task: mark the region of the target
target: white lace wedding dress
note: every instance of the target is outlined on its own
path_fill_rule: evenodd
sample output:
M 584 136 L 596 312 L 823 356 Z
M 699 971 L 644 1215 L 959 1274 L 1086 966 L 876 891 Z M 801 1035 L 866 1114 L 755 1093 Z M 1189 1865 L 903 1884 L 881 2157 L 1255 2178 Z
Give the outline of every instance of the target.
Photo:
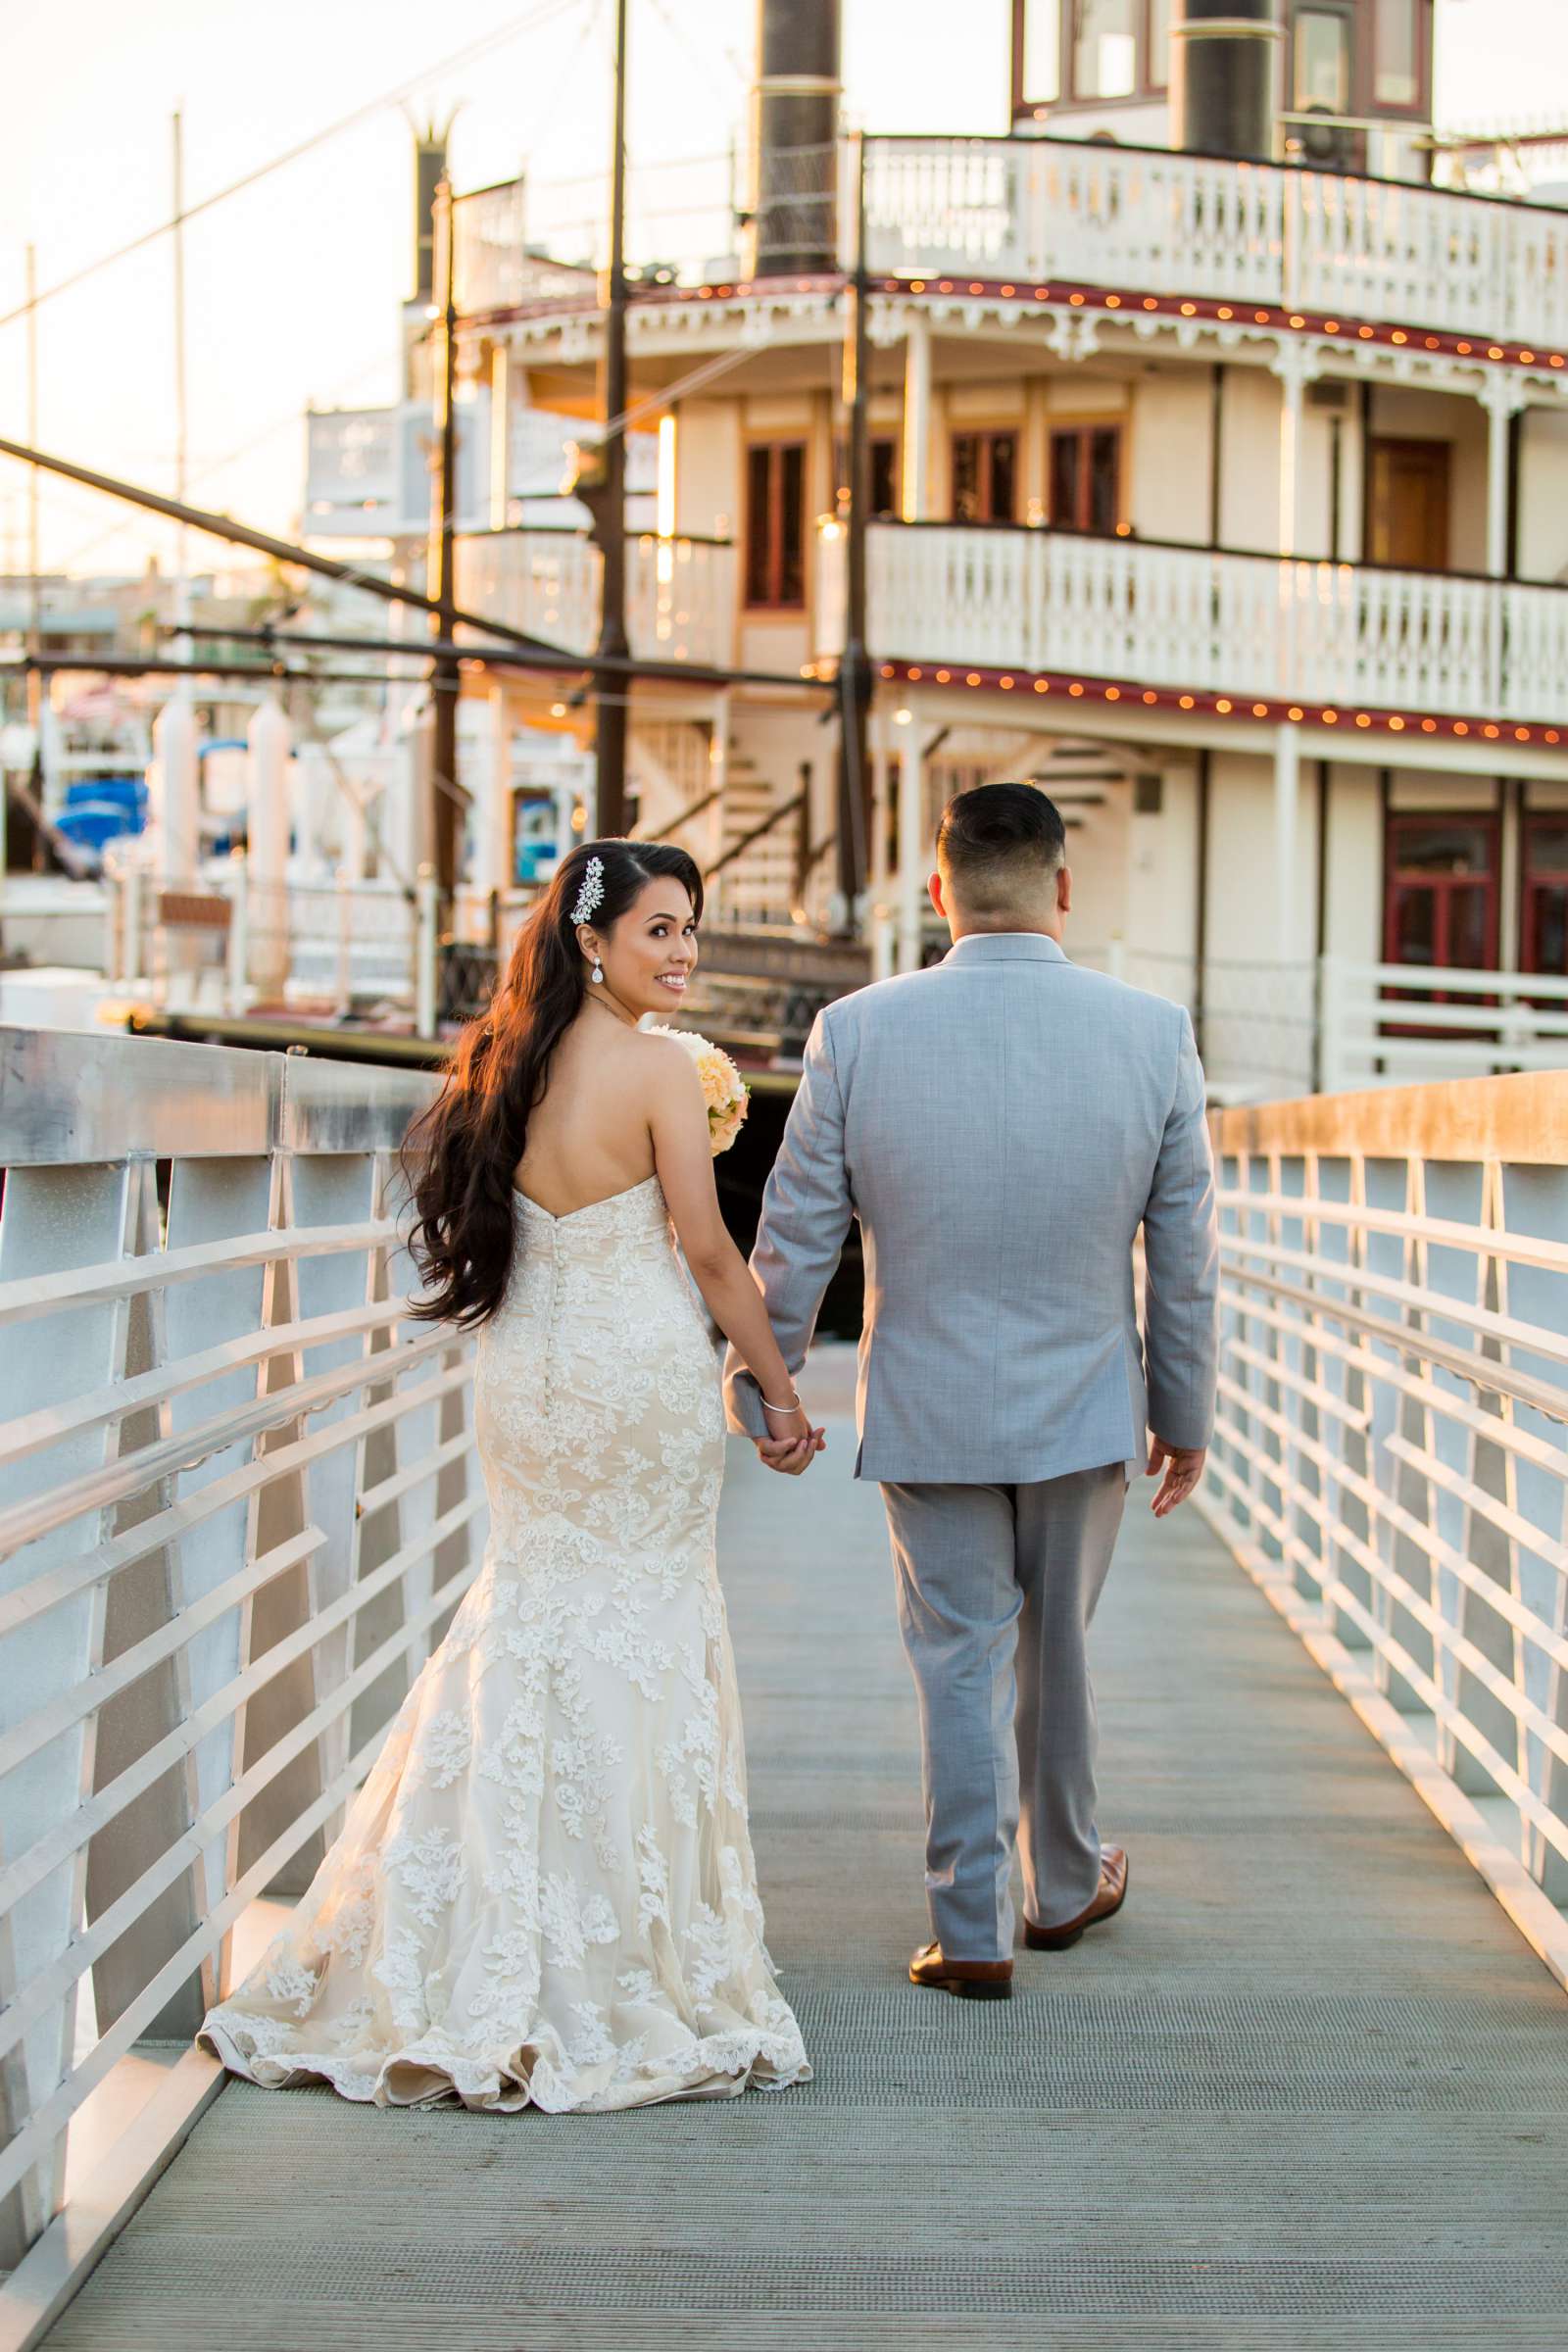
M 517 1193 L 514 1263 L 503 1306 L 480 1333 L 474 1381 L 478 1449 L 491 1503 L 491 1532 L 481 1571 L 390 1727 L 383 1749 L 290 1923 L 229 1997 L 209 2010 L 197 2037 L 232 2070 L 267 2087 L 322 2077 L 346 2097 L 385 2105 L 456 2096 L 474 2109 L 594 2110 L 793 2083 L 810 2075 L 798 2024 L 773 1981 L 748 1831 L 740 1708 L 713 1543 L 725 1439 L 715 1359 L 654 1178 L 559 1220 Z

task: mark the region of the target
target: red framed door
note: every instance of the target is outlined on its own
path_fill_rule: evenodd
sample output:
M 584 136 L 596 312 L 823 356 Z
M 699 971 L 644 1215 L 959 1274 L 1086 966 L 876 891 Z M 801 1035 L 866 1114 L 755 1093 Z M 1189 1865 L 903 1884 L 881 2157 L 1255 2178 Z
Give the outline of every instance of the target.
M 1386 843 L 1385 961 L 1435 968 L 1495 969 L 1498 938 L 1497 863 L 1498 818 L 1492 814 L 1391 814 Z
M 1520 946 L 1522 970 L 1553 977 L 1568 977 L 1568 811 L 1528 813 L 1524 819 Z
M 1427 969 L 1496 969 L 1498 939 L 1498 818 L 1490 813 L 1390 814 L 1386 832 L 1384 962 Z M 1473 995 L 1422 989 L 1418 994 L 1423 1003 L 1452 1003 L 1477 1008 L 1490 1001 Z M 1385 1021 L 1383 1034 L 1442 1036 L 1446 1033 Z M 1418 996 L 1387 984 L 1382 992 L 1385 1003 Z

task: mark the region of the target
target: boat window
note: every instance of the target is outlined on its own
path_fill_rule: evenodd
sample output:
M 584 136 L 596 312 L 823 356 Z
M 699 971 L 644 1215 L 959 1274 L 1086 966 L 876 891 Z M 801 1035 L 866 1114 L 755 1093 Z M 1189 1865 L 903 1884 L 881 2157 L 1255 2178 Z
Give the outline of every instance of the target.
M 1376 0 L 1373 95 L 1375 106 L 1416 106 L 1419 96 L 1419 59 L 1416 0 Z
M 1149 37 L 1145 75 L 1146 84 L 1152 90 L 1165 90 L 1169 85 L 1170 0 L 1149 0 Z
M 805 446 L 801 443 L 754 444 L 748 453 L 747 489 L 746 600 L 751 607 L 799 608 L 804 603 L 805 493 Z
M 1295 30 L 1295 111 L 1323 110 L 1341 115 L 1349 111 L 1349 61 L 1348 27 L 1342 16 L 1318 10 L 1302 10 L 1297 17 Z
M 1022 99 L 1029 105 L 1052 104 L 1060 97 L 1060 0 L 1025 0 L 1022 70 L 1023 74 Z
M 1076 98 L 1108 98 L 1132 95 L 1138 86 L 1138 21 L 1142 13 L 1142 0 L 1074 0 L 1073 85 Z

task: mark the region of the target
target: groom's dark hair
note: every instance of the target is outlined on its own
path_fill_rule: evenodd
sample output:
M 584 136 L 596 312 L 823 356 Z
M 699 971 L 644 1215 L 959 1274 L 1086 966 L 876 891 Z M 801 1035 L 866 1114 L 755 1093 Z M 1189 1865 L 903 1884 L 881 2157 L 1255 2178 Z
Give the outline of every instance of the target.
M 1030 783 L 1004 782 L 979 786 L 955 796 L 944 810 L 938 826 L 936 849 L 939 868 L 965 909 L 974 914 L 1004 912 L 1030 899 L 1048 883 L 1065 860 L 1065 828 L 1058 808 L 1042 790 Z

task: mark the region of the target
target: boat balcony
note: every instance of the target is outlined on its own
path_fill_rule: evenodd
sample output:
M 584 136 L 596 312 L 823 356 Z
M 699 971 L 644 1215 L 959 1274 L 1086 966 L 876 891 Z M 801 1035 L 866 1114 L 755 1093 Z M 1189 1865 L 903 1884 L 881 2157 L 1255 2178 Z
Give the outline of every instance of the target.
M 1503 721 L 1552 727 L 1568 722 L 1568 592 L 1555 587 L 1202 549 L 1026 526 L 874 523 L 867 532 L 868 643 L 879 662 L 945 666 L 973 682 L 1012 684 L 1014 677 L 1111 680 L 1175 695 L 1259 698 L 1273 716 L 1277 703 L 1331 710 L 1352 727 L 1359 709 L 1455 721 L 1455 733 L 1495 734 Z M 831 658 L 841 647 L 846 536 L 829 521 L 819 541 L 818 651 Z
M 873 275 L 924 280 L 931 291 L 968 290 L 968 280 L 1004 281 L 1021 295 L 1081 285 L 1301 314 L 1290 323 L 1373 321 L 1528 348 L 1528 357 L 1561 365 L 1568 338 L 1568 214 L 1556 209 L 1405 183 L 1074 140 L 1029 137 L 877 137 L 865 141 L 866 259 Z
M 597 642 L 602 556 L 584 533 L 525 527 L 459 536 L 455 564 L 456 598 L 461 607 L 577 653 L 590 651 Z M 632 654 L 643 661 L 727 665 L 734 657 L 734 545 L 722 540 L 640 534 L 627 540 L 626 594 L 627 629 Z

